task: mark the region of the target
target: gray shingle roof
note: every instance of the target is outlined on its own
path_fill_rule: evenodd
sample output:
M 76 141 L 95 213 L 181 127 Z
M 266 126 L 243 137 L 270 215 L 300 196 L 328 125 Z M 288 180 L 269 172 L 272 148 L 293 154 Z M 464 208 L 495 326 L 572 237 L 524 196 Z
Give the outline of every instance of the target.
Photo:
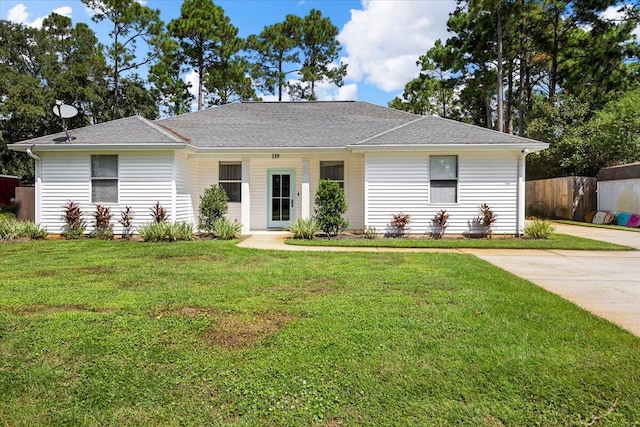
M 416 116 L 408 113 L 362 102 L 254 102 L 250 103 L 235 103 L 161 120 L 161 125 L 189 138 L 191 144 L 202 148 L 225 147 L 245 147 L 249 148 L 268 147 L 309 147 L 336 148 L 345 147 L 376 135 L 400 125 L 415 120 Z
M 369 139 L 358 142 L 354 145 L 374 146 L 385 145 L 420 145 L 427 144 L 431 145 L 446 144 L 529 144 L 536 143 L 542 145 L 546 144 L 529 139 L 500 132 L 435 116 L 422 116 L 416 120 Z
M 72 141 L 68 142 L 64 131 L 54 134 L 19 142 L 13 145 L 65 145 L 69 146 L 78 145 L 129 144 L 148 144 L 181 143 L 186 142 L 154 123 L 140 116 L 133 116 L 68 131 Z
M 17 146 L 44 145 L 96 145 L 186 143 L 201 149 L 254 148 L 342 148 L 353 146 L 459 144 L 525 144 L 547 146 L 543 143 L 437 117 L 421 116 L 363 102 L 264 102 L 234 103 L 151 122 L 138 116 L 112 121 L 70 131 L 73 140 L 68 143 L 63 132 L 13 144 Z

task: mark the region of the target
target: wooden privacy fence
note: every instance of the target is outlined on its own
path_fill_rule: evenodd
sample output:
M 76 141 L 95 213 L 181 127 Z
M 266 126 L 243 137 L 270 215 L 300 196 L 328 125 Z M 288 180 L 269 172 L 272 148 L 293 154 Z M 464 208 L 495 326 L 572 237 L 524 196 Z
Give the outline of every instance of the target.
M 575 220 L 582 221 L 586 213 L 597 209 L 597 179 L 592 177 L 563 177 L 558 178 L 530 181 L 526 182 L 525 194 L 526 216 L 533 216 L 549 218 Z
M 35 221 L 35 187 L 15 187 L 15 195 L 17 210 L 16 214 L 18 220 L 22 220 Z

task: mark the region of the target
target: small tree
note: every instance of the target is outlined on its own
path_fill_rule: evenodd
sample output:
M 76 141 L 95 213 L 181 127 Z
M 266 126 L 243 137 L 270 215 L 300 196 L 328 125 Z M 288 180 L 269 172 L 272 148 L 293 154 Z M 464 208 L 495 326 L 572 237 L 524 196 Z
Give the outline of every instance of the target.
M 224 188 L 219 185 L 215 184 L 204 190 L 204 193 L 200 197 L 200 204 L 199 227 L 207 233 L 212 233 L 214 229 L 214 224 L 216 220 L 224 216 L 228 210 L 228 197 Z
M 345 198 L 344 192 L 337 182 L 329 180 L 320 180 L 315 197 L 315 218 L 318 223 L 320 229 L 326 233 L 329 237 L 337 235 L 346 229 L 349 223 L 342 216 L 348 209 Z

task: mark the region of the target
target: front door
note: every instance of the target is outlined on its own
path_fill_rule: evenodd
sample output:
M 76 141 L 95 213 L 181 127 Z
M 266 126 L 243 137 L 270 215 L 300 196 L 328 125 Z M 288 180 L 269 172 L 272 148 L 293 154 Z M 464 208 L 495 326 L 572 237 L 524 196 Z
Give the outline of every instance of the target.
M 268 170 L 268 228 L 286 228 L 293 219 L 295 211 L 295 170 Z

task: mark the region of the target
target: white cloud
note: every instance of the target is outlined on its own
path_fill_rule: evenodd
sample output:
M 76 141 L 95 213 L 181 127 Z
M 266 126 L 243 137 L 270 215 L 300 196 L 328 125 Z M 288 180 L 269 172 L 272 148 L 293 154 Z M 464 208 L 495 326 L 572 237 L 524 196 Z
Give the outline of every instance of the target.
M 23 4 L 18 4 L 11 9 L 10 9 L 7 15 L 7 20 L 16 23 L 22 24 L 26 22 L 29 16 L 26 6 Z
M 446 23 L 449 13 L 455 9 L 455 0 L 427 0 L 423 1 L 403 0 L 386 1 L 362 0 L 362 9 L 351 10 L 351 19 L 343 28 L 338 37 L 347 54 L 342 60 L 348 64 L 348 77 L 351 81 L 372 84 L 387 92 L 401 90 L 407 82 L 418 76 L 419 68 L 416 64 L 417 58 L 434 45 L 435 39 L 447 39 Z
M 600 18 L 607 21 L 621 22 L 625 17 L 625 13 L 624 8 L 630 5 L 623 5 L 612 6 L 608 7 L 605 11 L 600 14 Z M 631 33 L 637 37 L 635 38 L 640 38 L 640 25 L 635 28 L 635 30 Z
M 10 9 L 7 15 L 7 20 L 34 28 L 41 28 L 44 20 L 46 16 L 37 17 L 33 21 L 29 22 L 29 18 L 31 15 L 24 4 L 18 4 L 11 9 Z M 68 6 L 64 6 L 52 10 L 52 13 L 55 13 L 71 18 L 72 14 L 72 8 Z
M 63 6 L 59 8 L 53 10 L 53 14 L 54 13 L 71 18 L 72 16 L 72 8 L 69 6 Z

